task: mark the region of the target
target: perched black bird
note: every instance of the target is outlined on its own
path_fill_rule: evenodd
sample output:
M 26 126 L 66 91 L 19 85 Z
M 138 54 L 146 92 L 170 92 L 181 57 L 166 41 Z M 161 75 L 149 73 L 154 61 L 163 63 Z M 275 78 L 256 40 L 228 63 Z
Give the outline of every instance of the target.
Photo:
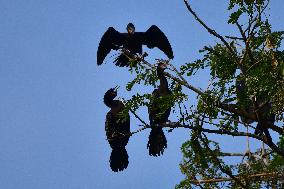
M 145 32 L 135 32 L 135 26 L 130 22 L 127 26 L 127 33 L 121 33 L 117 31 L 112 27 L 109 27 L 107 31 L 104 34 L 100 41 L 97 53 L 97 65 L 101 65 L 108 53 L 112 50 L 118 50 L 120 46 L 129 50 L 132 55 L 137 53 L 142 54 L 142 45 L 147 45 L 148 48 L 152 48 L 157 47 L 161 50 L 167 55 L 169 59 L 173 59 L 173 52 L 170 43 L 165 35 L 157 26 L 153 25 Z M 120 54 L 115 60 L 115 65 L 122 67 L 125 66 L 129 66 L 129 60 L 124 54 Z
M 105 93 L 104 98 L 104 102 L 111 110 L 107 113 L 106 117 L 105 126 L 106 135 L 109 143 L 112 149 L 111 155 L 109 160 L 111 169 L 115 172 L 121 171 L 127 168 L 129 162 L 128 159 L 128 155 L 126 150 L 125 147 L 127 144 L 130 136 L 128 135 L 130 132 L 130 121 L 129 114 L 127 115 L 127 119 L 123 121 L 119 115 L 120 112 L 122 112 L 125 106 L 122 102 L 118 100 L 114 100 L 114 99 L 117 95 L 117 88 L 111 88 Z
M 265 96 L 257 96 L 254 101 L 254 103 L 247 95 L 247 88 L 245 84 L 245 80 L 239 77 L 236 81 L 236 91 L 238 102 L 239 103 L 243 106 L 246 112 L 251 115 L 254 114 L 257 109 L 259 109 L 258 112 L 259 118 L 258 116 L 259 121 L 256 127 L 255 132 L 256 135 L 260 135 L 264 133 L 266 137 L 271 138 L 268 129 L 267 130 L 268 126 L 267 124 L 274 124 L 275 120 L 275 114 L 270 112 L 272 108 L 271 106 L 271 102 L 265 102 L 268 100 L 263 97 Z M 246 118 L 242 117 L 241 116 L 242 121 L 249 124 L 254 122 L 254 120 L 250 120 Z
M 259 97 L 259 98 L 256 99 L 256 104 L 255 102 L 256 109 L 259 109 L 259 114 L 258 112 L 259 117 L 259 121 L 256 127 L 255 132 L 256 135 L 260 135 L 264 133 L 268 138 L 271 138 L 268 140 L 272 140 L 269 133 L 267 128 L 269 128 L 269 124 L 274 124 L 275 120 L 275 116 L 276 117 L 274 113 L 271 113 L 272 107 L 272 106 L 271 102 L 266 102 L 261 108 L 260 105 L 263 105 L 261 104 L 265 103 L 265 99 L 263 99 Z M 267 136 L 268 135 L 270 136 Z
M 171 107 L 166 108 L 162 108 L 161 103 L 162 101 L 160 97 L 164 98 L 172 94 L 168 87 L 168 83 L 166 78 L 164 74 L 164 70 L 168 67 L 165 63 L 159 63 L 157 67 L 157 75 L 160 81 L 160 86 L 159 84 L 158 88 L 153 91 L 152 96 L 153 97 L 148 108 L 148 109 L 150 124 L 152 128 L 150 133 L 148 142 L 147 147 L 149 150 L 149 155 L 154 156 L 159 156 L 163 153 L 165 148 L 167 148 L 167 140 L 161 127 L 157 127 L 158 125 L 163 124 L 167 122 L 171 111 Z

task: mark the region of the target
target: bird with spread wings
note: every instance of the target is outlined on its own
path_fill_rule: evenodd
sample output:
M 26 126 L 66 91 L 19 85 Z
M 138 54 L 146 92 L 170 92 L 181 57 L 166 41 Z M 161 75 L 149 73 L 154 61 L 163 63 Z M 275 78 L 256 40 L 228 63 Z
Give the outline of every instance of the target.
M 166 36 L 156 25 L 152 25 L 146 32 L 135 32 L 135 27 L 131 22 L 127 26 L 127 33 L 121 33 L 117 31 L 112 27 L 109 27 L 102 37 L 98 47 L 97 56 L 97 64 L 100 65 L 102 64 L 105 58 L 111 50 L 117 50 L 121 47 L 126 49 L 132 54 L 142 54 L 142 45 L 146 45 L 148 48 L 152 48 L 157 47 L 166 54 L 169 59 L 173 59 L 173 53 L 172 48 Z M 121 53 L 114 61 L 115 65 L 120 67 L 129 66 L 129 58 L 125 54 Z

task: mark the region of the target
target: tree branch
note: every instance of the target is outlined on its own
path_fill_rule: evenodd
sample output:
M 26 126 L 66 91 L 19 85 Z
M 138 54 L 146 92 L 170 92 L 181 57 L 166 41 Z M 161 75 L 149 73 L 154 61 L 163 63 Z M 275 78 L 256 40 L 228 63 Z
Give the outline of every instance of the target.
M 241 180 L 246 179 L 250 179 L 259 178 L 259 180 L 260 180 L 266 177 L 275 178 L 284 178 L 283 172 L 282 174 L 277 172 L 272 172 L 270 173 L 261 173 L 250 175 L 245 176 L 247 177 L 237 175 L 234 177 Z M 197 184 L 213 183 L 222 182 L 226 182 L 234 180 L 231 178 L 212 178 L 214 179 L 200 180 L 189 180 L 190 183 Z
M 230 104 L 222 103 L 222 102 L 218 100 L 217 99 L 215 103 L 217 107 L 229 112 L 236 114 L 236 115 L 244 117 L 251 120 L 258 121 L 257 117 L 254 115 L 252 115 L 243 110 L 238 109 L 236 105 L 234 104 Z M 166 76 L 182 85 L 198 94 L 199 95 L 203 95 L 205 94 L 202 90 L 195 87 L 191 85 L 182 77 L 182 79 L 180 79 L 167 72 L 165 72 L 165 76 Z M 139 61 L 148 66 L 151 68 L 155 67 L 145 60 L 143 56 L 142 57 L 138 57 L 140 56 L 130 54 L 130 52 L 126 49 L 121 48 L 121 52 L 127 55 L 132 57 L 132 59 Z M 266 124 L 270 127 L 269 128 L 282 135 L 284 134 L 284 129 L 281 128 L 273 124 L 269 123 Z M 177 69 L 176 72 L 178 73 Z
M 216 37 L 220 39 L 231 52 L 233 55 L 234 53 L 234 52 L 228 43 L 224 38 L 224 37 L 219 34 L 214 30 L 208 27 L 197 15 L 192 9 L 190 5 L 187 0 L 184 0 L 184 2 L 188 10 L 201 25 L 211 34 Z
M 216 161 L 217 164 L 222 172 L 226 174 L 233 180 L 237 183 L 243 188 L 247 188 L 248 189 L 248 187 L 241 182 L 241 180 L 233 175 L 231 170 L 229 170 L 223 167 L 221 162 L 211 149 L 207 143 L 203 138 L 201 135 L 200 138 L 201 139 L 203 143 L 209 151 Z M 206 137 L 207 138 L 205 134 L 203 134 L 205 138 Z
M 169 128 L 187 128 L 195 131 L 199 131 L 207 133 L 216 134 L 226 135 L 235 136 L 248 136 L 252 138 L 254 138 L 261 141 L 263 140 L 263 138 L 259 136 L 250 133 L 242 132 L 235 132 L 224 130 L 216 129 L 215 131 L 214 129 L 198 128 L 191 125 L 187 125 L 187 124 L 184 125 L 177 122 L 172 122 L 164 124 L 158 126 L 158 127 Z
M 226 35 L 225 37 L 229 39 L 238 40 L 244 41 L 244 38 L 240 37 L 238 37 Z

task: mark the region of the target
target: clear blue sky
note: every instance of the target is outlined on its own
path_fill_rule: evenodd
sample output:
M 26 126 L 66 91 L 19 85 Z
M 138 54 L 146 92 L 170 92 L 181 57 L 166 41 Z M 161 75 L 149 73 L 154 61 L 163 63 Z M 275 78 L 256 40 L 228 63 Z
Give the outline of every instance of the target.
M 106 140 L 104 129 L 104 123 L 105 115 L 108 110 L 102 101 L 103 95 L 108 89 L 116 85 L 125 85 L 133 76 L 128 73 L 127 69 L 115 67 L 112 63 L 113 58 L 109 56 L 106 60 L 107 64 L 98 67 L 96 63 L 96 52 L 100 38 L 110 25 L 120 31 L 124 31 L 128 22 L 134 22 L 137 31 L 144 31 L 154 24 L 160 27 L 168 37 L 172 45 L 175 57 L 172 63 L 178 66 L 199 57 L 198 51 L 204 44 L 212 44 L 217 40 L 207 34 L 205 30 L 195 22 L 193 18 L 187 11 L 182 0 L 174 1 L 153 0 L 133 1 L 87 0 L 83 1 L 75 0 L 47 1 L 37 0 L 0 0 L 0 7 L 0 118 L 0 188 L 9 189 L 22 189 L 39 188 L 43 189 L 112 188 L 173 188 L 183 177 L 179 170 L 178 165 L 182 157 L 179 149 L 181 145 L 189 136 L 189 130 L 176 130 L 171 133 L 166 133 L 168 140 L 168 148 L 163 156 L 157 158 L 149 157 L 146 145 L 149 131 L 145 131 L 131 138 L 127 147 L 130 162 L 128 167 L 124 172 L 114 173 L 110 170 L 108 161 L 111 150 Z M 227 24 L 225 19 L 228 14 L 224 11 L 227 5 L 226 1 L 194 1 L 193 7 L 206 22 L 222 34 L 233 34 L 233 28 Z M 283 20 L 280 16 L 283 11 L 284 5 L 281 0 L 275 0 L 271 6 L 271 18 L 276 29 L 283 29 Z M 197 78 L 193 78 L 189 80 L 192 84 L 202 87 L 206 86 L 206 73 Z M 124 88 L 120 88 L 119 96 L 127 98 L 143 88 L 136 87 L 132 93 L 126 92 Z M 145 48 L 152 59 L 166 57 L 158 50 L 150 51 Z M 139 129 L 138 122 L 132 117 L 131 130 Z M 236 146 L 244 151 L 244 138 Z M 141 108 L 140 115 L 147 120 L 146 110 Z

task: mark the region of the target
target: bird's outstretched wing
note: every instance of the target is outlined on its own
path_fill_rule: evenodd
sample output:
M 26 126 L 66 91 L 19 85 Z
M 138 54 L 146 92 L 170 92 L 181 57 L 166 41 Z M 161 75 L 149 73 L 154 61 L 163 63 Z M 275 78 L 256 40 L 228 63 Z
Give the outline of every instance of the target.
M 102 64 L 105 58 L 109 52 L 113 49 L 113 50 L 117 50 L 119 45 L 120 46 L 124 44 L 123 43 L 125 39 L 125 35 L 117 31 L 112 27 L 109 27 L 102 37 L 98 47 L 97 54 L 97 64 L 100 65 Z
M 173 59 L 173 53 L 172 48 L 167 38 L 163 32 L 155 25 L 153 25 L 145 32 L 140 34 L 143 34 L 142 38 L 142 42 L 145 46 L 146 44 L 148 48 L 152 48 L 157 47 L 166 54 L 168 58 Z

